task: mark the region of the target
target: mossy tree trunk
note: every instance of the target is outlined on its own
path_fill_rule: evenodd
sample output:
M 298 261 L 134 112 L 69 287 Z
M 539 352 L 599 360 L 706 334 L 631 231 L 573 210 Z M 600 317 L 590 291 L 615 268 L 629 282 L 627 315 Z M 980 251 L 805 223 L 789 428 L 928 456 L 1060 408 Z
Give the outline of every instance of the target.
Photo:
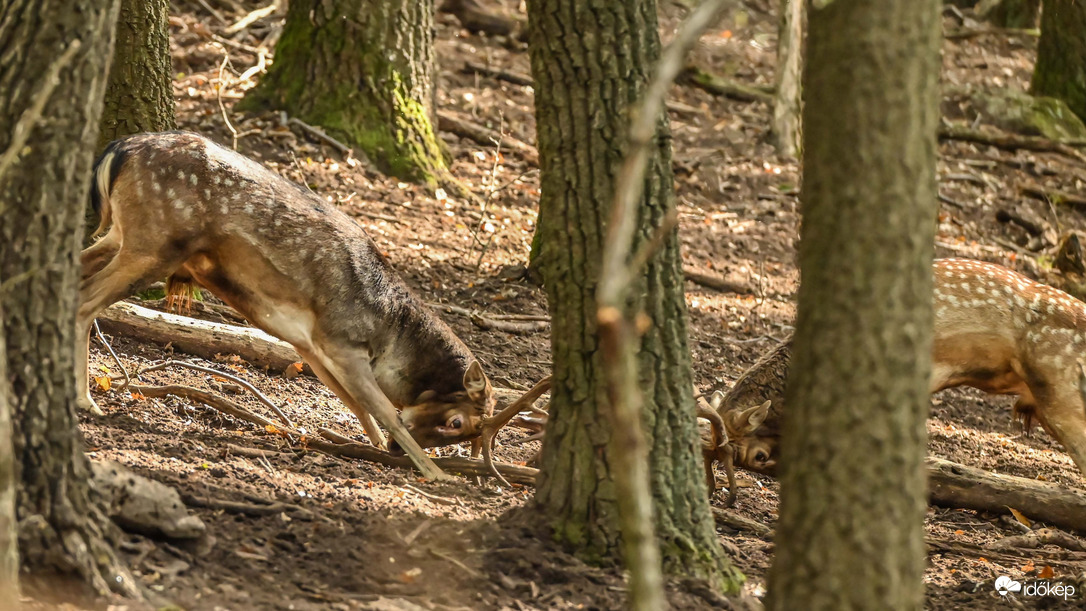
M 402 179 L 437 184 L 447 176 L 446 152 L 434 129 L 434 88 L 434 0 L 292 0 L 289 4 L 285 27 L 276 47 L 274 63 L 259 85 L 248 93 L 240 109 L 269 108 L 283 110 L 311 124 L 320 126 L 368 156 L 381 170 Z
M 531 0 L 528 4 L 532 72 L 536 82 L 536 105 L 542 188 L 538 254 L 552 317 L 553 378 L 552 401 L 535 509 L 548 522 L 557 538 L 593 562 L 617 560 L 620 551 L 613 471 L 624 467 L 609 460 L 610 433 L 604 413 L 605 383 L 599 355 L 596 296 L 605 233 L 603 223 L 611 208 L 615 175 L 624 156 L 631 105 L 637 101 L 660 52 L 655 1 L 645 0 L 618 3 L 605 0 Z M 679 245 L 674 235 L 653 258 L 632 293 L 637 296 L 631 306 L 645 311 L 649 325 L 641 341 L 638 372 L 645 395 L 644 425 L 649 444 L 656 531 L 667 573 L 705 578 L 724 591 L 736 588 L 742 579 L 723 556 L 714 531 L 701 465 L 697 454 L 690 357 Z M 660 223 L 668 200 L 673 197 L 669 141 L 665 126 L 648 166 L 638 232 L 639 243 Z
M 75 317 L 79 277 L 78 257 L 83 229 L 83 216 L 117 14 L 117 0 L 0 0 L 0 150 L 19 153 L 0 176 L 0 291 L 15 452 L 20 554 L 27 569 L 76 574 L 100 594 L 111 590 L 138 597 L 133 579 L 115 555 L 108 539 L 115 528 L 94 503 L 88 481 L 89 470 L 76 420 Z M 25 145 L 13 139 L 29 129 Z
M 1031 84 L 1033 95 L 1054 97 L 1063 100 L 1078 117 L 1086 121 L 1086 3 L 1081 0 L 1045 0 L 1041 18 L 1041 33 L 1036 62 Z
M 15 508 L 17 485 L 14 477 L 15 471 L 15 456 L 12 443 L 11 410 L 11 400 L 6 367 L 5 343 L 3 333 L 0 333 L 0 608 L 15 609 L 19 603 L 19 593 L 18 580 L 19 562 L 17 544 L 17 522 Z M 2 300 L 0 300 L 0 321 L 3 320 Z
M 925 554 L 922 529 L 926 506 L 924 462 L 933 316 L 931 267 L 936 215 L 935 170 L 940 31 L 939 0 L 883 0 L 879 2 L 833 2 L 820 9 L 809 4 L 804 121 L 803 222 L 799 256 L 801 279 L 793 357 L 786 398 L 790 410 L 782 437 L 781 505 L 766 608 L 783 610 L 922 609 Z
M 121 0 L 117 29 L 115 50 L 109 75 L 100 127 L 97 151 L 113 140 L 133 133 L 170 130 L 176 127 L 174 100 L 172 90 L 172 68 L 168 32 L 168 0 Z

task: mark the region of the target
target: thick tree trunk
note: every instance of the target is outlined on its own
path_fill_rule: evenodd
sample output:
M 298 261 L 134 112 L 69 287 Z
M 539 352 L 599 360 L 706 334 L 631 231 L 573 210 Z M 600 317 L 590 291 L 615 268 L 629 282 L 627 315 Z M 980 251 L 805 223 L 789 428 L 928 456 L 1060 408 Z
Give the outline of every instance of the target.
M 1045 0 L 1041 18 L 1041 33 L 1036 62 L 1031 84 L 1031 91 L 1034 95 L 1055 97 L 1063 100 L 1078 117 L 1086 121 L 1086 35 L 1086 3 L 1081 0 Z
M 924 461 L 932 328 L 932 260 L 935 220 L 935 168 L 940 29 L 938 0 L 884 0 L 880 2 L 832 2 L 819 9 L 809 5 L 804 119 L 803 224 L 799 257 L 802 276 L 792 364 L 786 397 L 789 411 L 782 438 L 782 492 L 776 554 L 769 578 L 767 609 L 921 609 L 923 598 L 925 486 Z
M 172 66 L 167 25 L 169 4 L 167 0 L 122 0 L 117 27 L 116 44 L 105 97 L 97 150 L 102 150 L 108 142 L 126 135 L 142 132 L 171 130 L 176 127 L 172 86 Z
M 783 157 L 797 157 L 800 151 L 802 94 L 801 81 L 803 53 L 803 28 L 805 0 L 782 0 L 778 42 L 776 90 L 774 99 L 772 135 L 778 154 Z
M 293 0 L 289 5 L 284 31 L 276 47 L 275 61 L 260 84 L 248 93 L 241 108 L 278 108 L 312 124 L 319 125 L 361 151 L 386 172 L 403 179 L 435 184 L 448 173 L 444 149 L 433 128 L 434 102 L 433 0 Z
M 611 438 L 601 407 L 606 398 L 597 337 L 596 299 L 604 234 L 602 223 L 612 204 L 614 175 L 624 155 L 629 107 L 636 102 L 659 53 L 656 7 L 652 0 L 619 3 L 603 1 L 537 0 L 528 3 L 532 70 L 536 82 L 542 188 L 539 254 L 551 311 L 554 384 L 536 508 L 552 526 L 557 538 L 596 562 L 616 558 L 619 550 L 613 469 L 625 468 L 608 461 Z M 646 392 L 644 419 L 650 452 L 656 529 L 666 572 L 706 578 L 726 590 L 736 587 L 742 578 L 724 559 L 714 533 L 696 443 L 683 281 L 677 240 L 670 240 L 654 257 L 632 293 L 638 296 L 632 305 L 645 311 L 649 325 L 643 337 L 637 373 Z M 672 191 L 669 140 L 662 136 L 649 163 L 639 221 L 639 241 L 660 223 Z
M 76 423 L 75 317 L 79 271 L 77 260 L 83 229 L 83 214 L 117 12 L 116 0 L 3 0 L 0 7 L 0 150 L 16 152 L 8 171 L 0 173 L 0 290 L 11 397 L 16 473 L 20 486 L 17 501 L 20 546 L 24 567 L 77 574 L 99 592 L 116 591 L 137 596 L 133 579 L 118 561 L 105 537 L 111 525 L 93 501 L 87 480 L 88 468 Z

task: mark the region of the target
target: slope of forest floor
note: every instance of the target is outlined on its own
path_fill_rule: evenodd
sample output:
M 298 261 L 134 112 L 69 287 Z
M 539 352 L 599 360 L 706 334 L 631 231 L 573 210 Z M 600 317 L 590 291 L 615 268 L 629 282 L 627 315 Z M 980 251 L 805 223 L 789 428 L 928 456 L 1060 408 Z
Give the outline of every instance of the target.
M 531 489 L 472 483 L 422 483 L 410 472 L 315 453 L 292 453 L 281 437 L 181 399 L 146 399 L 110 391 L 97 396 L 107 415 L 83 419 L 87 442 L 95 459 L 115 459 L 192 497 L 247 503 L 282 501 L 291 509 L 264 517 L 196 507 L 212 538 L 188 547 L 135 537 L 129 547 L 135 570 L 151 589 L 188 609 L 614 609 L 622 604 L 625 582 L 615 569 L 590 567 L 555 548 L 518 509 L 531 499 Z M 171 28 L 179 125 L 230 145 L 237 132 L 237 149 L 310 188 L 355 216 L 424 300 L 492 314 L 546 314 L 544 291 L 518 274 L 528 256 L 539 195 L 538 171 L 507 147 L 480 144 L 443 133 L 452 155 L 454 175 L 479 196 L 479 203 L 458 199 L 386 177 L 298 129 L 282 126 L 280 115 L 235 113 L 232 106 L 255 81 L 237 77 L 260 62 L 253 48 L 272 32 L 277 20 L 263 19 L 221 44 L 215 40 L 243 13 L 224 10 L 220 21 L 197 2 L 174 1 Z M 748 286 L 749 294 L 725 293 L 687 282 L 695 381 L 702 391 L 724 387 L 791 331 L 797 281 L 798 165 L 778 157 L 766 140 L 771 109 L 764 103 L 732 101 L 686 85 L 673 87 L 671 120 L 683 256 L 688 268 Z M 994 261 L 1047 281 L 1057 230 L 1084 228 L 1081 212 L 1021 195 L 1026 184 L 1086 195 L 1083 165 L 1054 153 L 1003 150 L 959 141 L 941 143 L 938 254 Z M 1039 430 L 1026 437 L 1010 417 L 1012 399 L 956 389 L 936 395 L 928 425 L 931 454 L 981 468 L 1086 489 L 1086 482 L 1056 442 Z M 531 87 L 464 72 L 466 61 L 526 76 L 529 72 L 528 51 L 519 45 L 469 34 L 449 15 L 438 15 L 438 107 L 532 144 L 535 129 Z M 706 35 L 692 59 L 700 68 L 752 85 L 773 84 L 777 19 L 765 2 L 747 2 L 727 13 L 719 27 Z M 1040 577 L 1053 554 L 1011 561 L 933 552 L 926 576 L 927 606 L 933 609 L 991 609 L 1014 605 L 996 594 L 991 583 L 1000 574 L 1024 580 Z M 959 87 L 1027 89 L 1037 45 L 1032 36 L 1001 34 L 949 39 L 943 45 L 943 82 Z M 521 335 L 481 329 L 464 316 L 443 314 L 499 386 L 530 385 L 550 371 L 547 333 Z M 362 434 L 357 422 L 321 384 L 305 377 L 286 378 L 229 360 L 211 364 L 251 381 L 308 431 L 324 425 L 354 437 Z M 982 547 L 1020 531 L 1011 520 L 972 511 L 930 508 L 926 524 L 927 536 Z M 763 594 L 773 546 L 771 539 L 721 528 L 721 542 L 748 578 L 747 593 Z M 777 515 L 778 486 L 772 479 L 741 472 L 738 513 L 771 526 Z M 130 372 L 174 354 L 168 349 L 115 337 L 112 343 Z M 996 221 L 1000 209 L 1041 220 L 1046 246 L 1035 253 L 1022 248 L 1029 236 L 1016 225 Z M 178 382 L 223 393 L 222 380 L 183 369 L 146 375 L 150 382 Z M 675 608 L 711 608 L 721 603 L 687 583 L 673 583 L 669 593 Z M 677 3 L 663 2 L 661 20 L 665 42 L 685 12 Z M 534 442 L 498 448 L 502 460 L 525 461 L 539 445 Z M 103 373 L 119 373 L 115 364 L 95 341 L 91 365 Z M 1052 578 L 1073 577 L 1086 570 L 1078 560 L 1052 565 Z M 1083 604 L 1020 599 L 1013 604 L 1057 608 Z M 230 397 L 258 413 L 265 409 L 244 392 Z M 256 9 L 260 2 L 211 3 Z M 506 429 L 505 441 L 524 434 Z

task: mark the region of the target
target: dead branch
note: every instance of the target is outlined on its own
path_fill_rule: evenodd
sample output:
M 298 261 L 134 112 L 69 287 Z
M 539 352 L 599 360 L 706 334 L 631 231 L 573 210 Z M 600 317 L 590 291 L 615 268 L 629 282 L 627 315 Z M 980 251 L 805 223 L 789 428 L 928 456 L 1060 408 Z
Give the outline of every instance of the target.
M 669 202 L 662 222 L 645 246 L 631 256 L 637 225 L 637 207 L 642 195 L 646 170 L 669 88 L 682 69 L 684 58 L 724 5 L 724 0 L 704 0 L 691 12 L 659 59 L 654 77 L 648 82 L 640 103 L 632 108 L 628 149 L 615 179 L 612 208 L 605 238 L 599 284 L 596 293 L 598 332 L 607 397 L 603 410 L 611 424 L 610 460 L 622 467 L 613 470 L 623 554 L 631 582 L 626 604 L 635 611 L 665 609 L 660 553 L 654 536 L 647 442 L 641 425 L 643 398 L 638 382 L 636 344 L 638 333 L 633 313 L 627 312 L 626 298 L 640 269 L 652 256 L 651 248 L 658 248 L 670 237 L 674 239 L 674 226 L 678 219 L 673 202 Z
M 330 145 L 348 158 L 353 155 L 353 149 L 328 134 L 323 129 L 308 124 L 294 117 L 288 117 L 285 112 L 280 112 L 280 123 L 285 126 L 297 126 L 307 134 Z
M 529 334 L 548 331 L 550 327 L 549 317 L 525 315 L 498 315 L 490 316 L 481 314 L 477 311 L 448 304 L 429 304 L 433 307 L 451 313 L 468 317 L 480 329 L 501 331 L 513 334 Z
M 482 33 L 493 36 L 511 36 L 519 33 L 524 29 L 520 21 L 504 14 L 498 10 L 485 8 L 476 0 L 446 0 L 439 8 L 440 12 L 454 15 L 460 23 L 462 27 L 473 33 Z
M 938 136 L 940 140 L 955 140 L 988 145 L 1007 150 L 1026 150 L 1057 153 L 1080 162 L 1086 164 L 1086 156 L 1064 143 L 1036 136 L 1023 136 L 992 130 L 977 130 L 959 123 L 951 123 L 940 126 Z
M 991 549 L 968 543 L 948 541 L 932 537 L 925 537 L 925 543 L 928 547 L 929 554 L 938 553 L 947 553 L 976 558 L 983 558 L 1010 566 L 1019 566 L 1027 556 L 1023 554 L 1015 554 Z M 1044 550 L 1030 550 L 1028 558 L 1043 558 L 1043 563 L 1081 573 L 1086 568 L 1086 554 L 1065 551 L 1055 553 Z
M 167 361 L 153 365 L 139 371 L 137 375 L 143 374 L 164 369 L 170 366 L 177 366 L 219 377 L 230 381 L 248 390 L 262 403 L 273 410 L 284 424 L 291 427 L 295 426 L 291 420 L 282 412 L 280 408 L 258 389 L 249 382 L 230 374 L 184 361 L 168 360 Z
M 1016 211 L 1008 209 L 999 209 L 996 213 L 996 220 L 1002 223 L 1012 223 L 1019 226 L 1032 236 L 1039 236 L 1044 234 L 1045 228 L 1041 222 L 1027 218 Z
M 475 316 L 483 316 L 488 319 L 494 321 L 531 321 L 550 322 L 550 317 L 545 315 L 502 314 L 496 314 L 480 315 L 477 310 L 472 310 L 449 304 L 435 303 L 428 303 L 429 306 L 438 309 L 451 313 L 470 317 Z
M 1008 508 L 1012 507 L 1035 520 L 1074 530 L 1086 532 L 1086 493 L 1045 482 L 1019 477 L 992 473 L 930 456 L 926 462 L 929 479 L 930 499 L 932 504 L 949 507 L 966 508 L 1000 514 L 1008 513 Z
M 216 510 L 220 510 L 230 513 L 254 516 L 267 516 L 274 515 L 303 508 L 295 506 L 276 502 L 265 504 L 248 503 L 190 495 L 182 495 L 182 502 L 191 507 L 199 507 Z
M 711 94 L 745 102 L 762 102 L 770 104 L 774 101 L 773 88 L 746 85 L 733 80 L 715 75 L 694 66 L 688 66 L 678 77 L 677 82 L 686 85 L 693 85 Z
M 724 278 L 699 272 L 690 267 L 684 267 L 683 272 L 685 279 L 694 283 L 717 291 L 747 295 L 754 293 L 753 289 L 745 283 L 729 281 Z
M 960 40 L 969 39 L 975 37 L 991 35 L 1007 37 L 1014 36 L 1019 36 L 1036 38 L 1040 36 L 1040 29 L 1002 28 L 991 27 L 975 28 L 971 28 L 963 27 L 953 30 L 949 30 L 944 33 L 944 38 L 948 40 Z
M 1033 183 L 1026 183 L 1019 185 L 1020 192 L 1026 195 L 1039 199 L 1059 204 L 1065 204 L 1080 207 L 1086 207 L 1086 197 L 1069 193 L 1054 189 L 1050 189 Z
M 1058 530 L 1047 528 L 1042 528 L 1025 534 L 1007 537 L 990 545 L 990 549 L 1003 550 L 1026 549 L 1035 549 L 1043 545 L 1049 544 L 1056 545 L 1071 551 L 1086 552 L 1086 544 L 1083 540 Z
M 467 61 L 461 70 L 462 73 L 473 74 L 477 74 L 518 85 L 523 86 L 534 86 L 534 81 L 531 76 L 490 67 L 475 62 Z
M 491 146 L 498 142 L 526 161 L 533 164 L 538 164 L 538 153 L 536 148 L 524 142 L 509 135 L 501 133 L 460 117 L 450 112 L 438 110 L 438 129 L 463 137 L 485 146 Z
M 713 516 L 716 523 L 733 529 L 752 533 L 759 537 L 772 539 L 774 533 L 772 528 L 760 522 L 745 517 L 733 511 L 714 507 L 712 510 Z
M 257 21 L 273 14 L 278 9 L 279 3 L 277 0 L 267 6 L 250 12 L 232 25 L 225 28 L 222 32 L 228 36 L 231 36 L 246 28 Z

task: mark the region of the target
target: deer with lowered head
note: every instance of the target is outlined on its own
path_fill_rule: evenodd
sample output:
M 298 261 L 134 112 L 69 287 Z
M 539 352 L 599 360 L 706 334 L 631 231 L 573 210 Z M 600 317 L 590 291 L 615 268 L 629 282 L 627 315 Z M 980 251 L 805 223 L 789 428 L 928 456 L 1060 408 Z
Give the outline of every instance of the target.
M 421 448 L 473 440 L 474 446 L 487 427 L 495 402 L 490 382 L 472 353 L 430 309 L 412 294 L 358 223 L 320 197 L 249 159 L 193 133 L 171 132 L 131 136 L 111 143 L 95 165 L 90 198 L 102 217 L 96 235 L 107 232 L 81 254 L 82 273 L 77 320 L 78 354 L 77 375 L 84 389 L 83 408 L 98 411 L 88 388 L 88 340 L 93 319 L 104 308 L 169 275 L 175 292 L 190 282 L 205 287 L 261 329 L 293 345 L 320 379 L 356 414 L 373 444 L 387 446 L 377 421 L 392 434 L 391 450 L 405 452 L 427 479 L 447 478 Z
M 1086 355 L 1086 304 L 1061 291 L 994 264 L 962 259 L 944 259 L 934 262 L 934 332 L 931 392 L 958 386 L 971 386 L 992 394 L 1018 395 L 1014 412 L 1029 433 L 1034 418 L 1065 448 L 1081 472 L 1086 476 L 1086 402 L 1080 389 L 1079 358 Z M 777 449 L 784 410 L 784 386 L 791 354 L 791 338 L 765 355 L 739 378 L 727 396 L 717 391 L 711 402 L 721 418 L 711 426 L 717 439 L 702 443 L 710 486 L 716 488 L 710 464 L 717 459 L 757 472 L 774 476 L 777 466 Z

